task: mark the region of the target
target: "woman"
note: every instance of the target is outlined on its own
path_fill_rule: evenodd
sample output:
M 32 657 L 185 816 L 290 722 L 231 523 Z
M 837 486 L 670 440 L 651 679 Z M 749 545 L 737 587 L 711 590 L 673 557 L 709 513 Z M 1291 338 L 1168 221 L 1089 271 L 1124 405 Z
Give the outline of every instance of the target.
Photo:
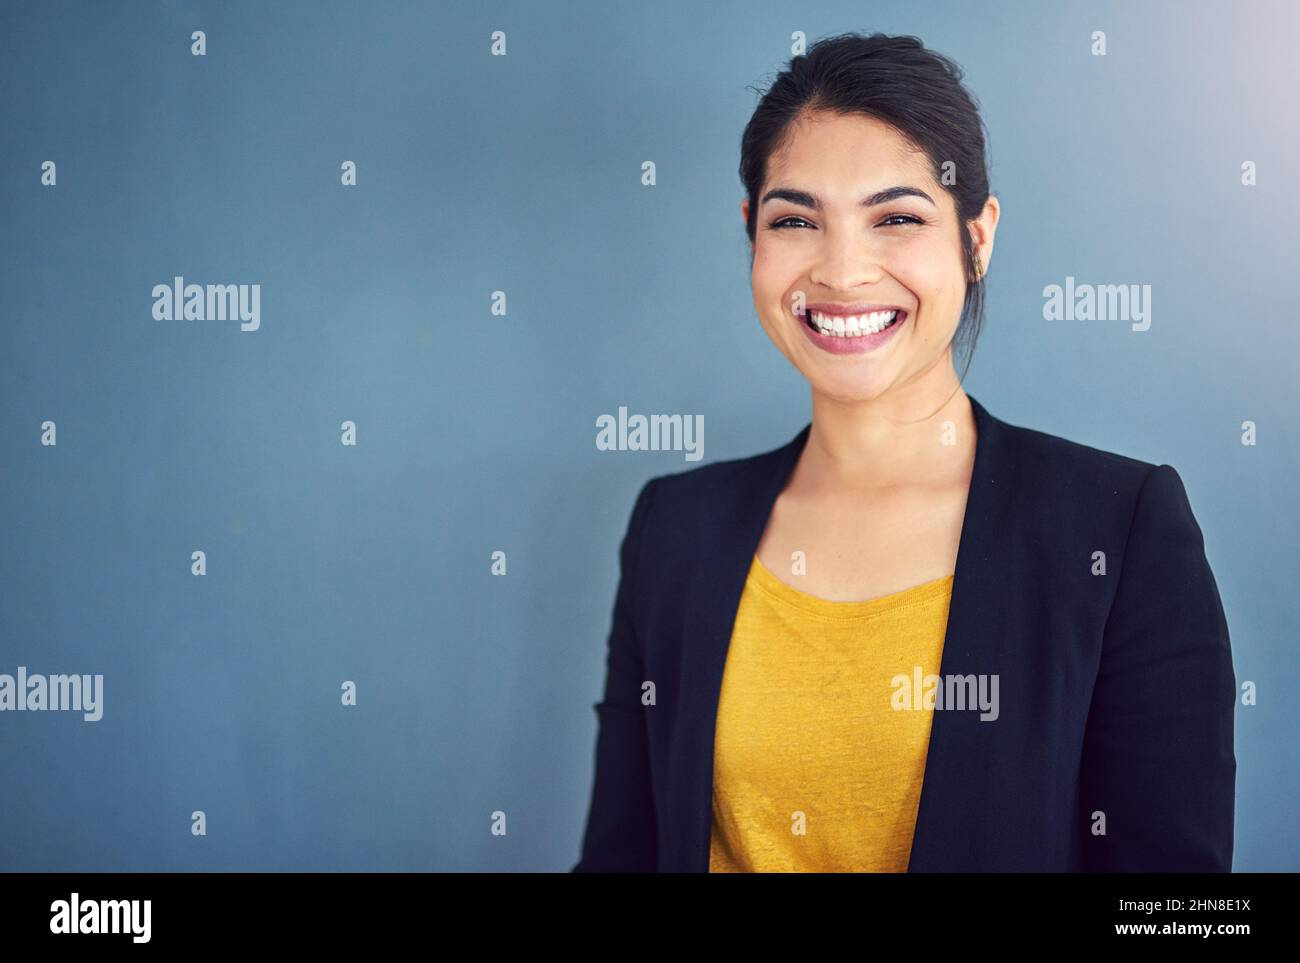
M 759 104 L 742 140 L 743 215 L 751 245 L 754 304 L 766 334 L 811 385 L 812 421 L 792 441 L 771 452 L 652 479 L 639 493 L 623 543 L 596 749 L 596 776 L 578 871 L 1230 871 L 1233 833 L 1235 685 L 1227 627 L 1199 528 L 1177 471 L 1000 421 L 961 389 L 952 346 L 977 334 L 1000 205 L 988 188 L 982 121 L 955 65 L 908 37 L 848 35 L 826 39 L 793 60 Z

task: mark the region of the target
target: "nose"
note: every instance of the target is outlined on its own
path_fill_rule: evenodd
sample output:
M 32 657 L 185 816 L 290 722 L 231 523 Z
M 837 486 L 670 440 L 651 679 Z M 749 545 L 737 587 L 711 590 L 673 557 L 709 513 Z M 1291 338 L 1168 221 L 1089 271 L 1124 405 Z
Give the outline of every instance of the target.
M 828 229 L 823 235 L 814 255 L 814 262 L 808 277 L 813 284 L 827 290 L 848 291 L 878 282 L 884 273 L 880 250 L 871 237 L 854 231 L 833 231 Z

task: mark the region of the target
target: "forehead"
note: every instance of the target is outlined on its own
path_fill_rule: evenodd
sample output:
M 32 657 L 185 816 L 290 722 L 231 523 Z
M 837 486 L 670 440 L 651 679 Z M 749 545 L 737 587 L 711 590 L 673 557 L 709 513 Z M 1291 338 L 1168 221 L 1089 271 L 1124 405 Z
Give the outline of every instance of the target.
M 840 114 L 821 111 L 803 114 L 791 123 L 782 142 L 768 159 L 766 187 L 777 186 L 796 187 L 827 195 L 868 190 L 885 185 L 908 183 L 925 187 L 937 186 L 928 157 L 895 128 L 877 118 L 856 114 Z

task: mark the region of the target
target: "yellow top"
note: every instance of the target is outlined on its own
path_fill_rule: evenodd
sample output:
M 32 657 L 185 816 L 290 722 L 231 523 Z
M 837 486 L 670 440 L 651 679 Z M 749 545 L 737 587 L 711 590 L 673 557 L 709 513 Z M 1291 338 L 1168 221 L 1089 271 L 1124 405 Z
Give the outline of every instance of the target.
M 939 672 L 953 582 L 951 575 L 872 600 L 840 603 L 807 594 L 778 579 L 755 555 L 744 587 L 725 664 L 715 736 L 710 872 L 781 871 L 820 872 L 906 872 L 909 859 L 932 723 L 933 699 L 925 709 L 921 680 Z

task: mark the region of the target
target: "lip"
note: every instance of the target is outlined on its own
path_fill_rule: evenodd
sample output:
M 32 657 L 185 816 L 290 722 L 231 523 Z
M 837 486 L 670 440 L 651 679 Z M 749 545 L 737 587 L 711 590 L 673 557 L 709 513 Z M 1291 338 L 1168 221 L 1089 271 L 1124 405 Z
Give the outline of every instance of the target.
M 892 339 L 895 334 L 910 320 L 911 315 L 906 309 L 890 305 L 834 305 L 811 303 L 807 308 L 818 313 L 845 316 L 859 315 L 879 311 L 893 310 L 900 312 L 900 317 L 889 327 L 873 334 L 845 337 L 824 335 L 814 330 L 803 315 L 792 314 L 796 323 L 814 345 L 832 354 L 861 354 L 876 350 Z
M 806 311 L 836 316 L 856 316 L 883 311 L 900 311 L 908 314 L 906 309 L 899 305 L 881 304 L 858 302 L 845 304 L 828 302 L 810 302 L 805 305 Z

